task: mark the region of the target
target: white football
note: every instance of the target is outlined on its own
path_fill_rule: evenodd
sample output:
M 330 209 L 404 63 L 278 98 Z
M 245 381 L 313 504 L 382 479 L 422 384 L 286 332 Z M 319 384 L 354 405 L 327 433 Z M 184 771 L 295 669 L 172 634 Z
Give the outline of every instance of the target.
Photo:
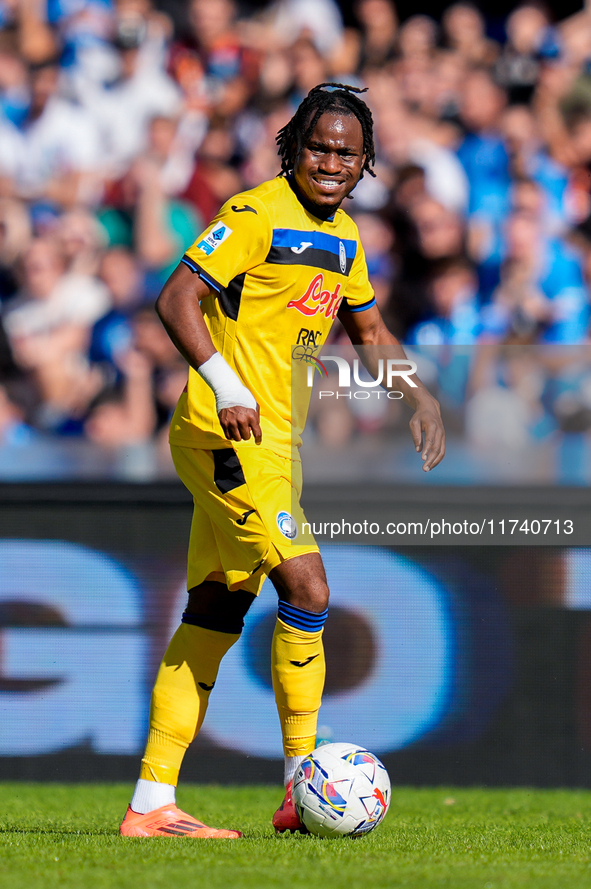
M 391 796 L 391 785 L 386 769 L 377 757 L 365 749 L 349 743 L 331 743 L 319 747 L 306 757 L 295 774 L 293 785 L 293 799 L 300 818 L 310 833 L 323 837 L 349 836 L 356 837 L 366 834 L 377 827 L 383 819 L 389 807 Z

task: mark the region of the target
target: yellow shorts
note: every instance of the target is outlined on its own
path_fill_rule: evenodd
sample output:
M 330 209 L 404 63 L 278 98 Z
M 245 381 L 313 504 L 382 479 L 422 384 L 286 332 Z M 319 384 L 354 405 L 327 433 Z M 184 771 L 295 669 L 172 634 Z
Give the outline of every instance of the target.
M 266 576 L 281 562 L 306 553 L 319 551 L 312 534 L 303 534 L 302 527 L 306 519 L 299 503 L 302 482 L 301 463 L 280 456 L 265 448 L 241 448 L 239 453 L 232 447 L 215 450 L 196 449 L 171 445 L 171 452 L 178 475 L 193 496 L 194 506 L 188 557 L 188 590 L 208 579 L 225 583 L 230 590 L 240 589 L 258 595 Z

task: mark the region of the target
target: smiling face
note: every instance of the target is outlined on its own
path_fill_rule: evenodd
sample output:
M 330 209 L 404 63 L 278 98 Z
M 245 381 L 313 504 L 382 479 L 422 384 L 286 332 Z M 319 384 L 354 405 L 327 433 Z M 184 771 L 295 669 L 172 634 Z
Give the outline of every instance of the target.
M 363 134 L 361 124 L 355 116 L 338 111 L 329 111 L 321 116 L 294 166 L 295 181 L 305 197 L 319 209 L 321 217 L 333 214 L 344 199 L 353 189 L 361 177 L 365 156 L 363 152 Z

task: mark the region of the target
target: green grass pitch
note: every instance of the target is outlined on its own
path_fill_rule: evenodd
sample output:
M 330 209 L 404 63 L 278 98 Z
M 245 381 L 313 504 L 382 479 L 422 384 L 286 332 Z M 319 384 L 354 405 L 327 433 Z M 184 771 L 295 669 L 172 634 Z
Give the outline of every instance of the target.
M 235 841 L 204 841 L 172 838 L 147 840 L 119 838 L 117 830 L 132 788 L 118 784 L 75 785 L 0 783 L 0 888 L 5 889 L 120 889 L 264 889 L 270 887 L 297 889 L 379 889 L 383 887 L 412 887 L 416 889 L 578 889 L 591 886 L 591 793 L 585 791 L 499 790 L 437 788 L 429 789 L 393 788 L 393 803 L 385 822 L 373 833 L 360 839 L 321 840 L 310 836 L 275 836 L 269 821 L 282 796 L 280 788 L 256 787 L 181 786 L 178 803 L 186 810 L 216 826 L 241 828 L 246 838 Z

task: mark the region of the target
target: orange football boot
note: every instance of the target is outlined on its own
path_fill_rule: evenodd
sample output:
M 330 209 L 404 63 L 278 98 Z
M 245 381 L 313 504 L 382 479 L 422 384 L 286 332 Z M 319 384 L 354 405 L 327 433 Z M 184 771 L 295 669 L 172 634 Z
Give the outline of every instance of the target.
M 181 810 L 174 804 L 167 804 L 144 815 L 136 813 L 129 807 L 120 828 L 120 835 L 131 837 L 168 837 L 172 836 L 211 839 L 233 839 L 243 836 L 239 831 L 213 828 L 207 826 Z
M 305 834 L 310 833 L 300 819 L 294 804 L 292 796 L 292 780 L 287 785 L 283 802 L 273 816 L 272 823 L 276 833 L 282 833 L 289 830 L 292 833 L 299 831 L 300 833 Z

